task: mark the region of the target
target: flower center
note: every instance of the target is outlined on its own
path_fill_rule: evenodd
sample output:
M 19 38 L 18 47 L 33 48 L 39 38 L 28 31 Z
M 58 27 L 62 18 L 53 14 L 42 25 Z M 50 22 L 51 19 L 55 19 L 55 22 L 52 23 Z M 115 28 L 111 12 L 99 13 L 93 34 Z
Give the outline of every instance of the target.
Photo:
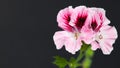
M 103 36 L 100 34 L 95 37 L 96 38 L 96 42 L 97 40 L 98 42 L 103 39 Z
M 101 35 L 99 35 L 99 39 L 103 39 L 103 36 Z

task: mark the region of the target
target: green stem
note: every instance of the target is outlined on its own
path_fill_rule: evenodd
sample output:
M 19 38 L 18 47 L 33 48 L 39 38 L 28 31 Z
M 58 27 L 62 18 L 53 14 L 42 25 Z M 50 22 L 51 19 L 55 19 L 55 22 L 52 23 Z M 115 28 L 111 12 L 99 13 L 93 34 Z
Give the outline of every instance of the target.
M 69 65 L 69 68 L 77 68 L 75 67 L 74 66 L 71 62 Z
M 82 63 L 82 67 L 85 68 L 90 68 L 92 63 L 92 58 L 94 54 L 94 53 L 91 49 L 91 47 L 88 47 L 85 54 L 85 57 Z
M 82 59 L 84 55 L 82 49 L 79 53 L 78 58 L 77 56 L 76 62 L 78 62 Z
M 85 55 L 86 50 L 89 48 L 89 45 L 88 45 L 84 43 L 83 44 L 79 53 L 78 58 L 77 56 L 76 62 L 79 62 Z
M 69 68 L 75 68 L 79 67 L 86 68 L 90 68 L 92 62 L 92 58 L 94 54 L 94 53 L 91 49 L 90 45 L 83 43 L 83 44 L 80 51 L 79 50 L 79 55 L 78 56 L 75 60 L 75 62 L 70 62 L 69 64 Z M 83 60 L 82 61 L 82 59 L 83 59 Z

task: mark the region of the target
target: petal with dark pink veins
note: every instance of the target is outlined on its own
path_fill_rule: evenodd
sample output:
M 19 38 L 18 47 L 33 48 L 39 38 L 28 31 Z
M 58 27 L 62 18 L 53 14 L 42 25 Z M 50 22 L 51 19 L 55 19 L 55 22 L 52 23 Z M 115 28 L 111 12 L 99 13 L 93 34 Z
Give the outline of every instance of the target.
M 64 9 L 60 10 L 57 16 L 57 18 L 58 26 L 65 30 L 70 31 L 70 32 L 73 31 L 72 25 L 71 27 L 69 24 L 69 23 L 71 19 L 71 15 L 73 11 L 73 9 L 70 5 L 70 7 L 68 7 Z

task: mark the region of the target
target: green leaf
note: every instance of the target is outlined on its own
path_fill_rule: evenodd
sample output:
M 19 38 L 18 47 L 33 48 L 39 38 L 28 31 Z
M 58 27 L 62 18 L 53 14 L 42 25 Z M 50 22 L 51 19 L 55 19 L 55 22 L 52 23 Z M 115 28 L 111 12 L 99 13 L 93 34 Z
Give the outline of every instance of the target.
M 54 56 L 55 60 L 55 61 L 52 63 L 58 66 L 60 68 L 65 68 L 65 67 L 68 63 L 66 59 L 62 57 L 58 56 Z
M 85 60 L 83 62 L 83 68 L 90 68 L 91 62 L 92 62 L 90 58 L 85 58 Z
M 90 46 L 86 51 L 85 55 L 86 53 L 86 57 L 92 58 L 94 54 L 94 51 L 90 49 L 92 48 Z
M 70 62 L 74 63 L 76 60 L 74 57 L 71 57 L 70 60 Z

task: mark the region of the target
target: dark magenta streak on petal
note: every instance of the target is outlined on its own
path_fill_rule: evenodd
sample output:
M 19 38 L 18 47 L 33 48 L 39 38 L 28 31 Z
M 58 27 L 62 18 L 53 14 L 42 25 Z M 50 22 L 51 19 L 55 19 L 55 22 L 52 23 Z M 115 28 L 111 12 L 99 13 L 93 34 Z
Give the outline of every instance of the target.
M 103 16 L 102 13 L 99 13 L 100 19 L 103 20 Z
M 93 21 L 91 24 L 92 29 L 95 30 L 97 26 L 98 25 L 96 21 Z
M 67 20 L 66 21 L 66 23 L 69 23 L 70 21 L 70 14 L 66 14 L 68 15 L 64 15 L 63 19 Z
M 100 43 L 96 40 L 95 40 L 98 45 Z
M 70 16 L 68 16 L 67 19 L 68 22 L 70 22 Z
M 73 27 L 70 25 L 69 24 L 70 20 L 71 20 L 70 16 L 72 16 L 70 14 L 66 14 L 66 16 L 65 14 L 63 18 L 65 21 L 66 26 L 65 24 L 66 29 L 65 27 L 65 29 L 71 31 L 69 32 L 73 31 Z
M 85 23 L 85 21 L 87 17 L 88 16 L 85 16 L 81 17 L 83 16 L 79 17 L 78 16 L 76 24 L 77 28 L 82 28 L 82 27 Z

